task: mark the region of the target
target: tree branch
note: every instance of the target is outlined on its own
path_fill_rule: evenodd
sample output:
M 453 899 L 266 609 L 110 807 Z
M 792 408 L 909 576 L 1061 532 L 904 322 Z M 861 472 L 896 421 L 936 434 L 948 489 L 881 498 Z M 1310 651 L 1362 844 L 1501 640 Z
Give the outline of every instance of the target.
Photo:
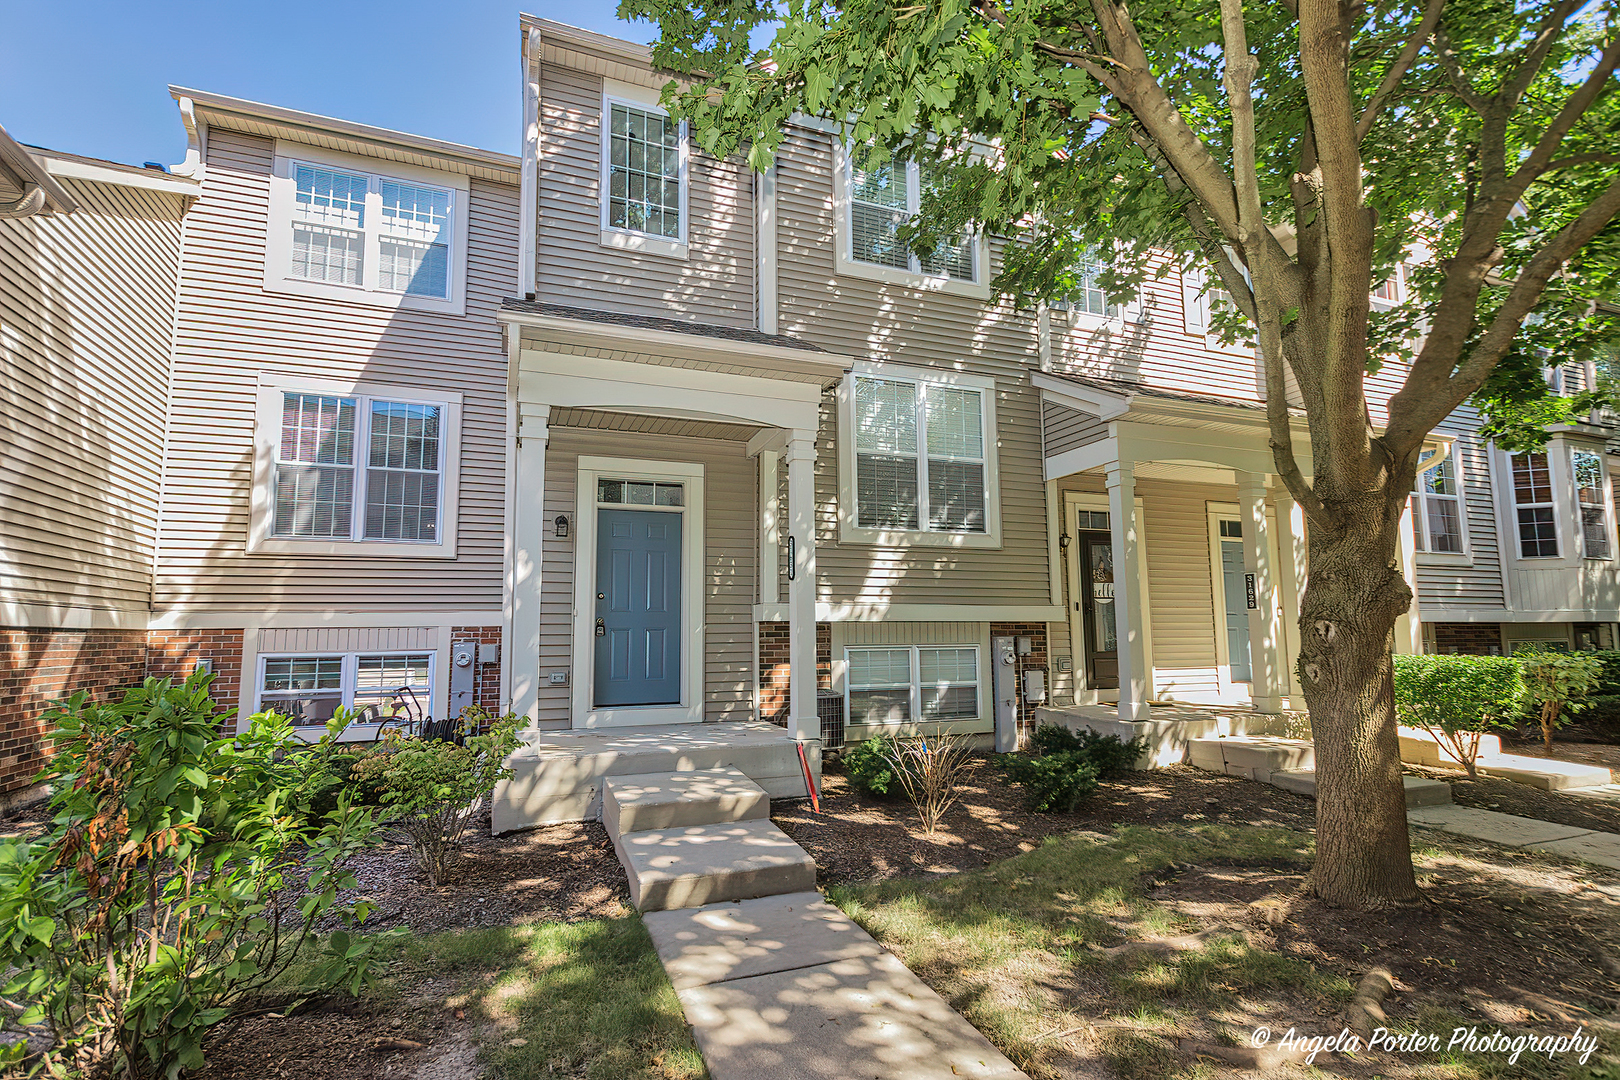
M 1553 46 L 1562 35 L 1569 19 L 1585 4 L 1586 0 L 1562 0 L 1547 14 L 1536 37 L 1526 49 L 1524 59 L 1495 96 L 1492 103 L 1511 112 L 1532 83 L 1544 64 Z
M 1536 145 L 1508 182 L 1509 191 L 1516 200 L 1537 177 L 1546 171 L 1563 139 L 1603 92 L 1620 61 L 1620 34 L 1608 42 L 1594 67 L 1583 82 L 1569 97 L 1537 141 Z
M 1442 69 L 1462 100 L 1476 113 L 1483 116 L 1489 108 L 1489 99 L 1477 91 L 1458 61 L 1444 28 L 1437 25 L 1433 33 L 1436 47 L 1435 55 Z
M 1417 29 L 1410 38 L 1363 111 L 1357 125 L 1358 142 L 1364 140 L 1382 109 L 1420 53 L 1425 42 L 1431 37 L 1438 23 L 1445 0 L 1431 0 Z

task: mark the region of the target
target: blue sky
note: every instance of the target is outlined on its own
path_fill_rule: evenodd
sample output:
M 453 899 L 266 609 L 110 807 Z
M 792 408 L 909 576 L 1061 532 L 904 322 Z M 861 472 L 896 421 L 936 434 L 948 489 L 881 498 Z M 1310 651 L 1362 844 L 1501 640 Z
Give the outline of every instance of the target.
M 172 83 L 512 153 L 518 152 L 520 113 L 518 14 L 522 11 L 638 41 L 650 41 L 653 28 L 622 23 L 613 16 L 617 0 L 573 0 L 568 4 L 495 0 L 356 2 L 349 0 L 203 3 L 85 2 L 78 0 L 0 0 L 0 125 L 22 142 L 135 164 L 150 160 L 172 164 L 184 158 L 184 134 L 166 87 Z

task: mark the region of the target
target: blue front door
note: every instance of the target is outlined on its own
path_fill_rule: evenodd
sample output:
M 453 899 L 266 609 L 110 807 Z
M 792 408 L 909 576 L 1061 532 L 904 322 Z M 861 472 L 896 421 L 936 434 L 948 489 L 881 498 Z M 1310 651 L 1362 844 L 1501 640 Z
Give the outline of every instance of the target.
M 1250 682 L 1252 678 L 1246 572 L 1242 540 L 1221 540 L 1221 553 L 1230 680 L 1234 682 Z
M 595 625 L 594 703 L 596 707 L 678 704 L 680 699 L 682 513 L 603 509 L 598 511 L 597 554 L 597 607 Z

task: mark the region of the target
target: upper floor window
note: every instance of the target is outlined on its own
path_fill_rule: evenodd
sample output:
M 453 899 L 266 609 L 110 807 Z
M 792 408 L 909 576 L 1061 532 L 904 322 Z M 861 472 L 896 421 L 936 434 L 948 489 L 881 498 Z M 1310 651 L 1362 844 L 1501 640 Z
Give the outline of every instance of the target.
M 454 555 L 454 494 L 458 471 L 452 449 L 459 443 L 459 395 L 442 394 L 430 399 L 402 389 L 375 385 L 339 387 L 269 376 L 259 392 L 260 439 L 249 550 L 310 554 L 412 554 L 434 556 Z
M 1435 554 L 1461 554 L 1465 552 L 1461 478 L 1455 445 L 1437 464 L 1429 465 L 1429 458 L 1422 463 L 1429 466 L 1418 473 L 1412 504 L 1415 547 L 1417 551 Z
M 844 387 L 846 438 L 839 441 L 847 453 L 846 540 L 875 539 L 891 533 L 932 535 L 936 542 L 1000 542 L 993 462 L 992 382 L 944 373 L 909 370 L 905 373 L 852 373 Z
M 601 236 L 602 244 L 685 258 L 688 234 L 688 143 L 686 123 L 673 120 L 657 103 L 659 91 L 608 80 L 602 103 Z
M 1608 504 L 1604 464 L 1599 454 L 1591 451 L 1577 449 L 1571 452 L 1571 465 L 1574 481 L 1583 555 L 1588 559 L 1609 559 L 1610 555 Z
M 918 257 L 900 237 L 901 228 L 919 214 L 924 196 L 932 182 L 928 167 L 914 161 L 893 159 L 881 164 L 869 162 L 867 148 L 838 149 L 839 221 L 838 268 L 844 273 L 971 294 L 987 296 L 985 267 L 989 251 L 981 236 L 969 235 L 939 244 L 927 257 Z
M 1558 557 L 1559 549 L 1552 481 L 1547 452 L 1515 454 L 1511 459 L 1514 494 L 1521 558 Z
M 391 306 L 459 313 L 464 309 L 464 240 L 466 221 L 466 178 L 389 163 L 388 172 L 374 171 L 379 162 L 279 143 L 270 195 L 270 229 L 266 253 L 265 288 Z

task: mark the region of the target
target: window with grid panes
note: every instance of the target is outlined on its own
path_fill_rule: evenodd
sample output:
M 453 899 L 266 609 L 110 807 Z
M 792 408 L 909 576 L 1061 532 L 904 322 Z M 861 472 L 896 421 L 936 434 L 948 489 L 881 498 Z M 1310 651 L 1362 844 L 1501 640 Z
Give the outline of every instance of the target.
M 1440 463 L 1418 474 L 1412 504 L 1415 548 L 1419 551 L 1440 554 L 1459 554 L 1463 552 L 1463 525 L 1459 479 L 1456 464 L 1456 451 L 1454 447 Z
M 312 163 L 294 162 L 290 170 L 293 187 L 291 278 L 443 300 L 450 296 L 455 193 L 450 189 Z M 378 259 L 375 270 L 366 265 L 367 235 L 375 235 Z
M 983 390 L 923 381 L 853 375 L 856 464 L 856 520 L 859 527 L 875 529 L 981 533 L 986 531 L 986 440 Z
M 1573 450 L 1571 456 L 1584 557 L 1588 559 L 1608 559 L 1610 555 L 1609 532 L 1603 461 L 1597 453 L 1581 450 Z
M 1545 452 L 1514 454 L 1511 459 L 1513 485 L 1521 558 L 1554 557 L 1559 555 L 1553 491 L 1550 475 L 1548 456 Z
M 375 705 L 365 718 L 374 722 L 404 711 L 417 721 L 432 710 L 432 653 L 384 654 L 342 653 L 336 654 L 292 656 L 268 656 L 263 658 L 257 708 L 279 712 L 300 726 L 323 726 L 341 706 L 354 711 Z
M 281 424 L 274 468 L 270 535 L 276 538 L 439 542 L 443 465 L 442 405 L 388 400 L 358 395 L 344 396 L 289 391 L 282 394 Z M 363 448 L 364 466 L 357 459 L 357 448 Z
M 927 168 L 910 161 L 890 160 L 882 164 L 868 163 L 869 148 L 856 148 L 848 156 L 849 223 L 852 261 L 967 282 L 977 281 L 977 248 L 971 237 L 939 244 L 926 258 L 917 257 L 900 238 L 900 229 L 920 211 L 923 194 L 933 183 Z
M 681 124 L 661 112 L 622 102 L 608 102 L 608 195 L 606 222 L 609 227 L 678 241 L 682 234 L 681 207 Z
M 1076 268 L 1077 286 L 1069 296 L 1052 304 L 1054 310 L 1077 312 L 1107 318 L 1115 318 L 1119 313 L 1118 305 L 1109 304 L 1099 279 L 1106 265 L 1098 258 L 1095 251 L 1087 251 Z

